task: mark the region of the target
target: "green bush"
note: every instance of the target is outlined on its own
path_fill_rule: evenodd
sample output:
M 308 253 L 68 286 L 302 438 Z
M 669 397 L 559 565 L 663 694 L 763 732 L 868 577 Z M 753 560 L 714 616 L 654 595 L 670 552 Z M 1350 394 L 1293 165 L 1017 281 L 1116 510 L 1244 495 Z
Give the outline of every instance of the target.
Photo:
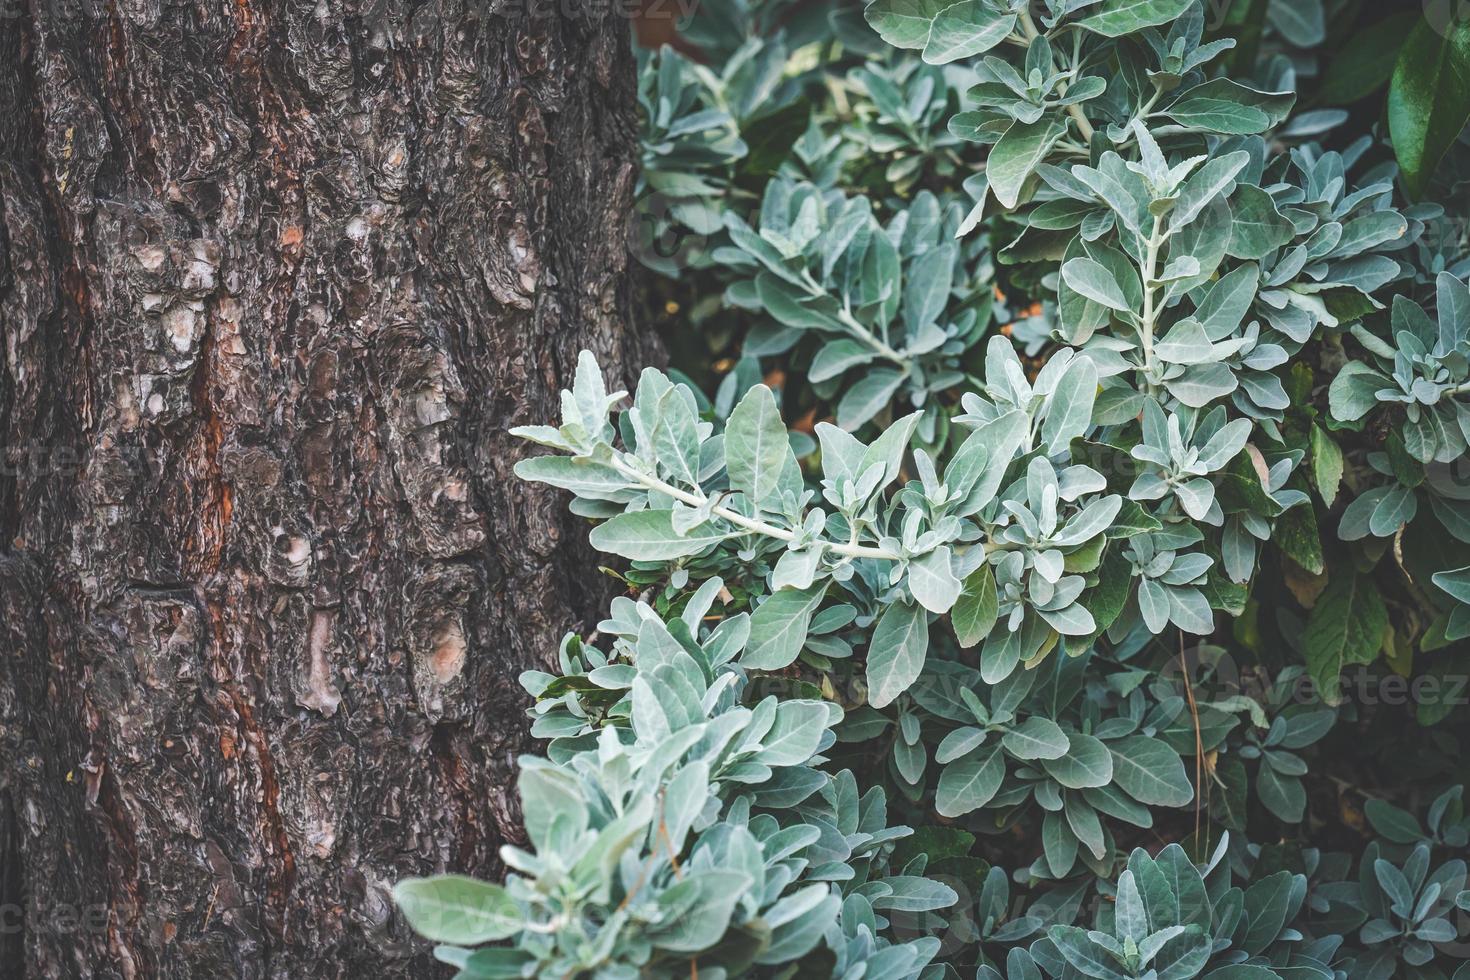
M 645 197 L 636 249 L 651 270 L 677 372 L 644 371 L 629 401 L 584 352 L 559 423 L 514 430 L 552 451 L 521 462 L 519 476 L 565 489 L 628 589 L 591 637 L 565 639 L 556 672 L 523 676 L 546 755 L 521 760 L 520 794 L 531 850 L 506 847 L 503 886 L 450 875 L 399 883 L 399 908 L 461 976 L 1149 978 L 1470 978 L 1463 753 L 1470 604 L 1470 257 L 1455 204 L 1470 77 L 1470 28 L 1378 15 L 1354 0 L 1204 4 L 1199 0 L 873 0 L 865 9 L 727 0 L 704 6 L 685 35 L 707 58 L 641 54 Z

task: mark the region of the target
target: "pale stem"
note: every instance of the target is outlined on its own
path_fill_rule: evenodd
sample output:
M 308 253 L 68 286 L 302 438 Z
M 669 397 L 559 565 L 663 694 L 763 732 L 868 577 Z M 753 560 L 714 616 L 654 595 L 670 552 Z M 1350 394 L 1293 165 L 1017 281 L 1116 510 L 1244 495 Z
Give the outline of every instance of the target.
M 1160 249 L 1166 239 L 1162 234 L 1162 218 L 1155 215 L 1152 231 L 1146 245 L 1146 254 L 1141 268 L 1144 293 L 1144 306 L 1142 315 L 1141 334 L 1145 359 L 1144 366 L 1146 374 L 1151 374 L 1154 366 L 1153 340 L 1156 323 L 1159 311 L 1155 309 L 1155 295 L 1157 266 Z
M 707 504 L 707 497 L 680 489 L 636 469 L 614 456 L 611 463 L 621 474 L 648 489 L 660 492 L 691 507 L 700 508 Z M 794 532 L 739 513 L 716 504 L 709 510 L 713 515 L 747 531 L 787 542 L 795 540 L 796 536 Z M 848 543 L 817 541 L 814 545 L 846 557 L 895 561 L 902 557 L 885 549 Z
M 872 333 L 854 317 L 845 306 L 838 309 L 837 317 L 860 341 L 869 346 L 885 358 L 907 368 L 909 363 L 908 359 Z M 810 295 L 817 297 L 826 295 L 825 290 L 811 278 L 810 273 L 803 273 L 805 285 Z

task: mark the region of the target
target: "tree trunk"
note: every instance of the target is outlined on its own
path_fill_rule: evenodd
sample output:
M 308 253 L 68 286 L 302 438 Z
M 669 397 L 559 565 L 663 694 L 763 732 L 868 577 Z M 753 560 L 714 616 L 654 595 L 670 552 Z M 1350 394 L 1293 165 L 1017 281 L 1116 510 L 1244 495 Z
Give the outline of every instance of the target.
M 557 496 L 515 480 L 508 425 L 549 420 L 583 346 L 625 380 L 649 352 L 630 326 L 632 287 L 623 230 L 635 182 L 636 124 L 627 25 L 609 5 L 530 7 L 522 0 L 0 0 L 0 319 L 6 343 L 0 402 L 0 977 L 372 977 L 434 974 L 424 944 L 410 940 L 388 896 L 397 878 L 449 869 L 496 877 L 499 845 L 517 840 L 513 758 L 528 745 L 519 670 L 552 662 L 562 632 L 595 621 L 606 599 L 585 534 Z

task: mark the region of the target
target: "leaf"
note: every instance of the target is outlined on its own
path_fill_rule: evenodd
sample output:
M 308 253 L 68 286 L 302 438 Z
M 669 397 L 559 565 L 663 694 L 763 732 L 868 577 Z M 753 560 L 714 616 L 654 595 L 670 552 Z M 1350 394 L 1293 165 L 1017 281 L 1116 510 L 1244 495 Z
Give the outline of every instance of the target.
M 1364 805 L 1364 813 L 1376 832 L 1381 836 L 1396 843 L 1405 844 L 1415 844 L 1427 838 L 1418 821 L 1413 815 L 1380 799 L 1370 797 Z
M 1250 135 L 1264 132 L 1284 121 L 1295 102 L 1295 94 L 1290 92 L 1259 92 L 1226 78 L 1216 78 L 1187 90 L 1164 112 L 1183 125 L 1223 134 Z
M 955 604 L 961 593 L 961 583 L 951 569 L 951 549 L 947 546 L 940 546 L 933 551 L 909 562 L 908 585 L 915 598 L 925 609 L 938 614 L 948 613 Z
M 940 815 L 950 818 L 957 817 L 982 807 L 994 797 L 1005 776 L 1004 758 L 998 747 L 987 750 L 979 750 L 974 754 L 946 766 L 941 774 L 936 791 L 936 809 Z
M 1304 815 L 1306 800 L 1305 792 L 1299 779 L 1281 775 L 1268 765 L 1262 765 L 1259 769 L 1256 782 L 1256 790 L 1263 805 L 1281 820 L 1290 823 L 1299 823 Z
M 915 682 L 923 668 L 929 641 L 926 610 L 916 604 L 894 603 L 885 609 L 874 630 L 868 651 L 867 664 L 868 701 L 874 708 L 882 708 L 891 703 Z
M 1036 714 L 1004 734 L 1001 745 L 1016 758 L 1024 760 L 1057 759 L 1069 752 L 1070 745 L 1067 735 L 1053 720 Z
M 431 878 L 407 878 L 393 887 L 394 899 L 415 931 L 431 941 L 459 945 L 475 945 L 504 939 L 522 931 L 523 919 L 517 904 L 503 887 L 460 875 L 441 875 Z
M 943 311 L 950 294 L 954 266 L 955 246 L 949 244 L 926 252 L 910 266 L 902 298 L 903 317 L 911 336 L 916 335 L 921 328 L 935 322 Z
M 895 369 L 881 368 L 866 372 L 846 392 L 838 405 L 837 414 L 838 423 L 842 429 L 849 431 L 858 429 L 881 411 L 888 407 L 905 376 L 904 372 Z
M 1325 559 L 1315 512 L 1309 502 L 1291 509 L 1278 519 L 1274 537 L 1281 550 L 1305 571 L 1312 575 L 1321 575 L 1325 569 Z
M 1333 438 L 1320 426 L 1314 424 L 1311 429 L 1310 440 L 1313 479 L 1322 498 L 1327 507 L 1331 508 L 1338 494 L 1344 470 L 1344 459 L 1342 451 Z
M 1105 266 L 1091 258 L 1079 257 L 1066 262 L 1062 267 L 1062 275 L 1068 286 L 1087 299 L 1119 312 L 1131 312 L 1132 308 L 1113 275 Z
M 1295 234 L 1294 226 L 1277 209 L 1271 196 L 1259 187 L 1245 183 L 1238 185 L 1232 198 L 1231 231 L 1227 253 L 1233 257 L 1248 260 L 1261 259 L 1292 241 Z
M 817 383 L 837 377 L 850 368 L 869 363 L 877 356 L 873 349 L 855 340 L 839 339 L 824 344 L 817 352 L 808 371 L 808 380 Z
M 1244 151 L 1236 151 L 1210 160 L 1183 183 L 1174 210 L 1170 215 L 1170 229 L 1176 231 L 1192 222 L 1202 210 L 1230 187 L 1238 175 L 1250 162 L 1250 155 Z
M 962 0 L 944 8 L 935 18 L 923 51 L 923 60 L 930 64 L 941 65 L 980 54 L 993 48 L 1014 30 L 1017 18 L 1015 14 L 998 13 L 982 0 Z
M 1317 97 L 1322 104 L 1333 106 L 1346 106 L 1371 94 L 1390 81 L 1402 46 L 1419 19 L 1414 13 L 1405 11 L 1393 14 L 1360 30 L 1338 49 L 1328 62 Z
M 1424 16 L 1411 32 L 1398 57 L 1390 85 L 1388 100 L 1389 130 L 1406 187 L 1412 197 L 1423 196 L 1438 164 L 1470 120 L 1470 21 L 1449 17 L 1447 23 L 1433 24 Z
M 743 872 L 727 870 L 706 870 L 690 874 L 658 896 L 659 907 L 677 911 L 660 924 L 647 930 L 647 935 L 654 946 L 676 952 L 697 953 L 715 944 L 726 934 L 735 907 L 752 885 L 751 878 Z
M 951 614 L 951 618 L 959 644 L 966 649 L 972 648 L 985 639 L 996 623 L 998 612 L 998 599 L 993 572 L 986 563 L 969 575 Z
M 1090 427 L 1098 388 L 1098 375 L 1096 366 L 1090 358 L 1081 357 L 1073 360 L 1058 383 L 1057 390 L 1049 397 L 1047 413 L 1041 432 L 1047 455 L 1056 455 L 1067 449 L 1072 439 L 1085 435 Z
M 1107 37 L 1118 37 L 1137 32 L 1145 28 L 1166 24 L 1180 17 L 1192 4 L 1194 0 L 1105 0 L 1094 14 L 1079 21 L 1077 26 Z
M 1326 35 L 1325 14 L 1322 0 L 1270 0 L 1268 11 L 1268 23 L 1291 44 L 1300 48 L 1311 48 L 1322 43 Z
M 1329 388 L 1329 411 L 1333 418 L 1339 421 L 1351 422 L 1360 419 L 1377 405 L 1377 392 L 1388 386 L 1389 382 L 1385 376 L 1360 361 L 1349 361 L 1335 376 Z
M 1007 209 L 1016 207 L 1023 187 L 1037 165 L 1044 161 L 1057 140 L 1064 134 L 1065 128 L 1054 116 L 1048 115 L 1032 123 L 1014 122 L 991 150 L 986 166 L 991 189 L 998 201 Z
M 888 44 L 905 49 L 922 49 L 927 43 L 933 21 L 954 0 L 874 0 L 866 6 L 864 13 L 867 22 Z
M 754 509 L 761 509 L 778 498 L 780 491 L 799 492 L 801 483 L 800 471 L 790 444 L 790 439 L 771 390 L 764 385 L 755 385 L 742 399 L 732 413 L 726 427 L 724 443 L 727 470 L 731 489 L 744 493 L 747 503 Z
M 665 561 L 698 554 L 714 544 L 727 539 L 731 535 L 708 523 L 699 524 L 682 536 L 672 524 L 673 511 L 667 510 L 650 510 L 616 515 L 592 530 L 588 538 L 595 549 L 637 561 Z
M 1340 701 L 1338 678 L 1345 665 L 1371 663 L 1381 647 L 1385 628 L 1388 624 L 1387 611 L 1372 579 L 1349 568 L 1335 569 L 1328 585 L 1314 607 L 1303 635 L 1307 664 L 1319 690 L 1330 703 Z
M 620 499 L 614 495 L 630 486 L 628 479 L 612 467 L 583 458 L 548 455 L 526 458 L 517 462 L 514 468 L 516 476 L 525 480 L 544 483 L 597 499 Z
M 1067 754 L 1057 759 L 1042 760 L 1043 767 L 1048 774 L 1060 784 L 1071 789 L 1079 789 L 1104 786 L 1111 782 L 1113 775 L 1113 760 L 1105 744 L 1093 736 L 1073 733 L 1069 738 L 1069 750 Z
M 750 619 L 750 636 L 740 663 L 749 669 L 780 670 L 794 662 L 804 645 L 812 617 L 825 595 L 826 583 L 821 583 L 807 589 L 784 589 L 777 591 L 756 608 Z
M 1133 798 L 1146 805 L 1177 807 L 1187 805 L 1194 797 L 1194 791 L 1179 755 L 1161 740 L 1143 735 L 1133 735 L 1107 743 L 1113 759 L 1113 781 Z
M 760 750 L 755 758 L 758 762 L 775 767 L 786 767 L 804 764 L 817 752 L 827 724 L 827 706 L 823 701 L 791 699 L 781 701 L 776 705 L 775 718 L 770 730 L 761 741 Z

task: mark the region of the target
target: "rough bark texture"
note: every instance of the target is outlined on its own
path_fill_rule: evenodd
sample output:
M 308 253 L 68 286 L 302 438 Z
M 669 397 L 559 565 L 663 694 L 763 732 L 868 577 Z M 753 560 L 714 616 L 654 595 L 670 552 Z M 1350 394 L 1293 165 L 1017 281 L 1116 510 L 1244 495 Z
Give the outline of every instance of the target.
M 647 353 L 628 325 L 632 294 L 623 230 L 633 191 L 636 125 L 627 26 L 608 6 L 529 9 L 522 0 L 0 0 L 0 440 L 0 977 L 372 977 L 438 973 L 392 912 L 387 888 L 399 877 L 448 869 L 498 875 L 497 846 L 517 837 L 512 759 L 527 743 L 517 671 L 554 657 L 559 636 L 604 608 L 594 557 L 560 498 L 514 480 L 508 425 L 549 419 L 582 346 L 625 379 Z

